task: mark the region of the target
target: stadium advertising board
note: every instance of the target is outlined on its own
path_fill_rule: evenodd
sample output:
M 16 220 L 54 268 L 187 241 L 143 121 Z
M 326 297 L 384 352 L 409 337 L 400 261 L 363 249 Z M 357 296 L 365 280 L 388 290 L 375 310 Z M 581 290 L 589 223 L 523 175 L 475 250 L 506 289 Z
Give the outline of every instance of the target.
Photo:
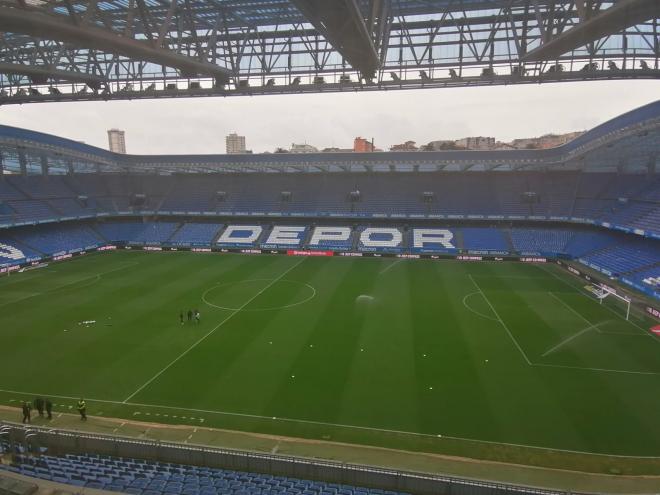
M 660 309 L 650 306 L 647 305 L 645 308 L 647 314 L 659 320 L 660 320 Z
M 288 250 L 286 255 L 293 256 L 334 256 L 334 251 L 309 250 Z
M 20 265 L 13 265 L 9 266 L 5 266 L 1 268 L 0 269 L 0 273 L 7 274 L 5 273 L 9 273 L 20 270 Z
M 73 254 L 69 253 L 67 254 L 62 254 L 53 256 L 52 259 L 54 261 L 59 261 L 71 258 L 73 257 Z

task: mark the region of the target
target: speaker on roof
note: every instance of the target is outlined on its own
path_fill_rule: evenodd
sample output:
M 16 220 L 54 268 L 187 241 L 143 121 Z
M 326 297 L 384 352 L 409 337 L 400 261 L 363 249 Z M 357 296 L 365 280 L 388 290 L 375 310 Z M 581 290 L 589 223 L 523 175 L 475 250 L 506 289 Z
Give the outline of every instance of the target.
M 435 193 L 433 192 L 423 192 L 421 198 L 422 202 L 425 203 L 430 203 L 434 202 L 435 198 Z
M 226 198 L 226 192 L 224 191 L 217 191 L 216 194 L 216 198 L 217 202 L 225 202 Z
M 129 201 L 129 205 L 132 206 L 139 207 L 145 205 L 147 201 L 147 197 L 145 194 L 141 193 L 135 193 L 130 196 Z
M 361 200 L 361 194 L 359 190 L 355 190 L 348 193 L 348 200 L 351 202 L 360 202 Z
M 292 193 L 289 191 L 281 191 L 280 196 L 282 202 L 290 202 L 292 198 Z
M 541 199 L 540 195 L 537 192 L 533 191 L 526 191 L 521 194 L 521 202 L 524 203 L 529 204 L 533 204 L 540 203 Z

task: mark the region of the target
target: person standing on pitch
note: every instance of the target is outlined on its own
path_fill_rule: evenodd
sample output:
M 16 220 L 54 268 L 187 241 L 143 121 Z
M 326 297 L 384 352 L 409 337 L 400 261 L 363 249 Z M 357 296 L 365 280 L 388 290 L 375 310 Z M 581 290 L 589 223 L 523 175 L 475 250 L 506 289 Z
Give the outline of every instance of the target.
M 184 323 L 184 316 L 183 311 L 180 311 L 180 324 L 183 325 Z
M 191 322 L 192 320 L 193 314 L 192 310 L 188 310 L 187 316 L 188 318 L 188 322 Z
M 86 411 L 86 405 L 85 401 L 81 398 L 78 402 L 77 407 L 79 413 L 81 417 L 81 420 L 85 421 L 87 420 Z
M 49 420 L 52 420 L 52 409 L 53 405 L 50 399 L 46 398 L 48 399 L 45 399 L 45 407 L 47 415 L 47 419 Z
M 29 403 L 25 401 L 24 401 L 22 405 L 23 421 L 21 421 L 25 424 L 26 423 L 30 423 L 31 421 L 31 407 Z
M 34 401 L 34 406 L 36 410 L 37 410 L 40 417 L 44 417 L 44 402 L 43 398 L 39 397 L 37 397 Z
M 200 322 L 200 314 L 199 310 L 196 309 L 194 313 L 194 316 L 197 324 L 201 323 Z

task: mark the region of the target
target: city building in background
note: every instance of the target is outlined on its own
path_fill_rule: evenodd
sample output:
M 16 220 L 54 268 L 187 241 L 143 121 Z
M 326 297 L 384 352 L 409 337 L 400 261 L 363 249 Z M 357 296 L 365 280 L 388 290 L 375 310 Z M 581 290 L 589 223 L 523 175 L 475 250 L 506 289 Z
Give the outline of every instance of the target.
M 226 154 L 239 154 L 246 153 L 246 149 L 245 136 L 240 136 L 235 132 L 226 136 Z
M 512 147 L 519 149 L 544 149 L 551 148 L 563 145 L 585 133 L 582 131 L 578 131 L 562 134 L 548 134 L 534 138 L 530 138 L 514 139 L 511 143 Z
M 354 140 L 353 152 L 371 152 L 375 151 L 373 142 L 361 137 L 356 137 Z
M 416 142 L 410 140 L 403 143 L 399 144 L 392 145 L 390 148 L 390 151 L 418 151 L 419 148 L 416 146 Z
M 421 147 L 421 151 L 434 151 L 455 150 L 460 149 L 453 140 L 436 140 L 431 142 Z
M 319 150 L 315 147 L 306 143 L 302 144 L 291 143 L 290 153 L 317 153 Z
M 455 143 L 458 147 L 463 148 L 470 150 L 489 150 L 494 149 L 495 145 L 495 137 L 487 137 L 477 136 L 475 137 L 468 137 L 457 140 Z
M 109 150 L 116 153 L 126 154 L 125 137 L 125 131 L 118 129 L 114 128 L 107 131 L 108 134 Z

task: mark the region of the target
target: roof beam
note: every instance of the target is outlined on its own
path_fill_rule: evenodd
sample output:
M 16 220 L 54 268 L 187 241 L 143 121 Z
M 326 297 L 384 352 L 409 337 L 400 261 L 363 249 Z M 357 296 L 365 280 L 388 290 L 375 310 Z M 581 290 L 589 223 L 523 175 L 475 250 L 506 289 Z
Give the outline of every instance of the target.
M 88 25 L 76 25 L 62 16 L 49 15 L 38 12 L 6 7 L 0 7 L 0 31 L 24 34 L 40 38 L 72 43 L 82 47 L 120 54 L 124 56 L 178 69 L 185 76 L 192 76 L 203 75 L 214 77 L 219 83 L 224 84 L 229 81 L 230 71 L 223 67 L 210 63 L 198 60 L 164 49 L 156 47 L 148 42 L 118 35 L 108 30 Z
M 330 2 L 326 0 L 291 0 L 307 19 L 343 57 L 352 67 L 360 72 L 365 79 L 373 79 L 380 64 L 378 52 L 360 9 L 356 0 L 338 0 Z
M 91 87 L 98 87 L 105 81 L 102 77 L 92 74 L 57 69 L 53 67 L 6 63 L 0 62 L 0 73 L 9 74 L 22 75 L 30 77 L 36 84 L 45 84 L 48 79 L 61 80 L 87 84 Z
M 561 55 L 609 35 L 617 33 L 627 28 L 641 23 L 649 19 L 660 17 L 660 2 L 656 0 L 620 0 L 611 7 L 581 22 L 574 27 L 560 34 L 549 39 L 540 46 L 520 57 L 522 62 L 534 62 L 557 59 Z

